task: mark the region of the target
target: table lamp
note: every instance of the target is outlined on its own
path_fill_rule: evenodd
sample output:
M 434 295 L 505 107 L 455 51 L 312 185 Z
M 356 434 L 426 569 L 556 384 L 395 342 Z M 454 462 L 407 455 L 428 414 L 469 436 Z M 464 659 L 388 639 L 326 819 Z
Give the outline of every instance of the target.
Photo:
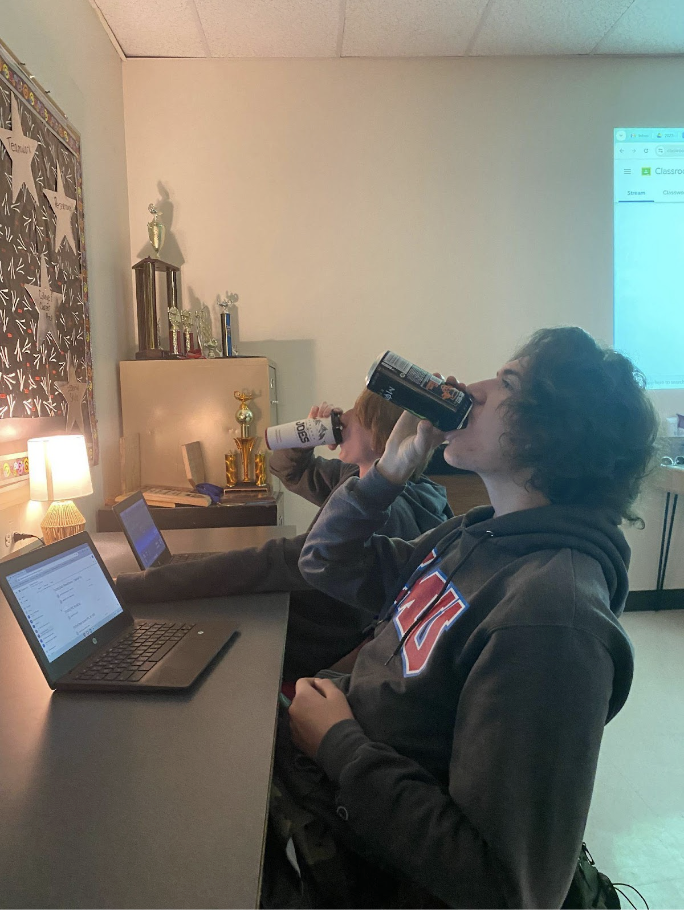
M 81 532 L 85 527 L 85 519 L 71 499 L 93 493 L 84 435 L 57 435 L 50 437 L 28 439 L 30 494 L 31 500 L 52 502 L 41 523 L 44 541 L 49 544 Z

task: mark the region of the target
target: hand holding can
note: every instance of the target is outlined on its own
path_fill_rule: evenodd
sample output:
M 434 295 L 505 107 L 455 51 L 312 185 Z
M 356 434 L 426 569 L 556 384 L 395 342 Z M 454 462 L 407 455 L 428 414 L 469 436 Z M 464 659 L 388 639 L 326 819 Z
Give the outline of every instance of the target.
M 376 467 L 387 480 L 400 485 L 408 481 L 417 469 L 425 464 L 433 449 L 444 440 L 444 433 L 436 428 L 427 420 L 418 418 L 409 411 L 405 411 L 398 419 L 388 439 L 383 453 L 377 462 Z

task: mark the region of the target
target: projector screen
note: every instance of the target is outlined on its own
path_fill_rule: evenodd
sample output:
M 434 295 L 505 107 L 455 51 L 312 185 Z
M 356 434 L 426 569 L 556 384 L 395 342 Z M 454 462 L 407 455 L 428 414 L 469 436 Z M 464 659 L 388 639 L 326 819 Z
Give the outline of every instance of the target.
M 614 347 L 631 358 L 646 377 L 649 389 L 684 388 L 684 128 L 625 128 L 614 130 Z

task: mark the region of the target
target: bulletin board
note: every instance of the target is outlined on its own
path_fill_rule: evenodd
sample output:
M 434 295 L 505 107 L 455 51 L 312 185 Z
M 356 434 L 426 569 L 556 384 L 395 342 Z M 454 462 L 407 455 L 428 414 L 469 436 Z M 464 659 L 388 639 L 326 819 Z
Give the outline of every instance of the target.
M 0 41 L 0 442 L 65 432 L 84 433 L 92 465 L 99 461 L 98 433 L 94 409 L 80 136 L 64 113 Z

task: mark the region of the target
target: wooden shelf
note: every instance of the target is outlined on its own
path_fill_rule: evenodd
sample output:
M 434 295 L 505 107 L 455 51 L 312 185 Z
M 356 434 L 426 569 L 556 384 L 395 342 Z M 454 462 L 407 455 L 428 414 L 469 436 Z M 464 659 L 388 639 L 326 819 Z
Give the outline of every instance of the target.
M 177 506 L 173 508 L 149 508 L 154 520 L 161 530 L 184 528 L 202 528 L 258 526 L 274 526 L 283 524 L 282 509 L 282 493 L 277 493 L 270 499 L 262 499 L 251 502 L 228 503 L 206 507 L 190 506 Z M 104 508 L 97 511 L 96 524 L 97 532 L 112 531 L 120 531 L 121 527 L 111 508 Z

